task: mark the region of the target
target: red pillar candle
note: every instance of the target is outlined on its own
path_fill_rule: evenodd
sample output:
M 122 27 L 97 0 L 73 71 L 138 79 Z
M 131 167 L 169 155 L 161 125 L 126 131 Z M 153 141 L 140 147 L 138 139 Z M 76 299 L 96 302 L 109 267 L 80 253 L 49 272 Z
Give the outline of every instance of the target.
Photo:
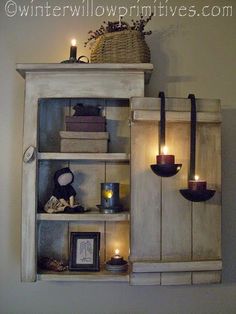
M 168 155 L 167 153 L 168 149 L 166 146 L 162 149 L 163 153 L 164 154 L 157 155 L 156 158 L 156 163 L 159 164 L 174 164 L 175 162 L 175 156 L 173 155 Z
M 76 41 L 74 38 L 71 42 L 70 55 L 70 59 L 72 59 L 76 60 L 77 58 L 77 50 Z
M 206 190 L 207 186 L 207 185 L 206 181 L 201 180 L 200 181 L 198 176 L 195 176 L 195 180 L 189 180 L 188 184 L 188 188 L 192 190 L 199 191 L 201 191 Z

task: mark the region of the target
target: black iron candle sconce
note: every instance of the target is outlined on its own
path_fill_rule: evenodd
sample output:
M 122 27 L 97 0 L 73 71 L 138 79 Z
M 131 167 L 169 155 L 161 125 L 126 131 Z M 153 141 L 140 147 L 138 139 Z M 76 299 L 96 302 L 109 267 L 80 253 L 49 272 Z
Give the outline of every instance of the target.
M 211 190 L 207 189 L 207 182 L 205 181 L 199 180 L 199 176 L 195 175 L 196 161 L 196 131 L 197 121 L 196 100 L 195 95 L 191 94 L 187 97 L 191 100 L 191 129 L 190 152 L 190 169 L 188 185 L 188 189 L 181 189 L 180 192 L 184 198 L 185 198 L 190 201 L 195 202 L 201 202 L 206 201 L 210 199 L 214 196 L 215 192 L 215 190 Z
M 171 177 L 177 174 L 181 168 L 183 164 L 175 164 L 175 156 L 173 155 L 168 155 L 167 152 L 167 148 L 165 145 L 165 137 L 166 119 L 165 100 L 165 96 L 164 92 L 160 92 L 159 95 L 160 100 L 161 98 L 161 109 L 160 126 L 159 147 L 159 155 L 156 156 L 156 164 L 154 164 L 150 166 L 153 172 L 157 175 L 163 177 Z
M 89 59 L 85 56 L 80 56 L 77 60 L 77 50 L 76 41 L 74 38 L 71 42 L 70 53 L 70 58 L 67 60 L 62 61 L 61 63 L 71 64 L 76 63 L 89 63 Z M 87 60 L 85 61 L 81 60 L 83 59 Z

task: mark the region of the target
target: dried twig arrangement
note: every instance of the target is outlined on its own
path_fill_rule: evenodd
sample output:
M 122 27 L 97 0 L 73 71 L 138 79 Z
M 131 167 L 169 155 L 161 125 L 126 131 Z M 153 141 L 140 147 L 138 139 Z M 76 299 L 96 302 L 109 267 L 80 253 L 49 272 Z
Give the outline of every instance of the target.
M 121 22 L 109 22 L 111 21 L 106 22 L 104 21 L 100 28 L 98 30 L 94 31 L 89 31 L 89 37 L 87 41 L 84 45 L 86 47 L 90 42 L 95 40 L 100 37 L 100 36 L 105 34 L 108 33 L 118 32 L 130 29 L 130 30 L 134 30 L 138 31 L 143 35 L 141 36 L 151 35 L 153 31 L 145 31 L 145 28 L 148 22 L 152 19 L 153 15 L 153 12 L 149 17 L 145 19 L 144 16 L 141 15 L 139 20 L 132 20 L 131 23 L 132 21 L 131 27 L 128 23 L 124 22 L 121 18 Z

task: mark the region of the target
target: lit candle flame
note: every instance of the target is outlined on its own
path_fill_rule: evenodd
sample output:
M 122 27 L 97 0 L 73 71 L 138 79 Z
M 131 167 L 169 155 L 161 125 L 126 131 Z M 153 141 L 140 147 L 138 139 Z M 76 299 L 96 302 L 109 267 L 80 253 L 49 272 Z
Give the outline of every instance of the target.
M 168 154 L 168 147 L 166 146 L 165 145 L 162 149 L 163 154 L 166 155 Z
M 197 175 L 196 174 L 194 178 L 196 182 L 197 181 L 199 180 L 199 176 Z
M 104 190 L 103 193 L 103 197 L 106 199 L 111 199 L 113 195 L 113 191 L 111 190 Z
M 119 255 L 120 252 L 119 249 L 115 249 L 115 255 Z
M 74 46 L 76 46 L 77 42 L 76 39 L 72 39 L 71 41 L 71 45 Z

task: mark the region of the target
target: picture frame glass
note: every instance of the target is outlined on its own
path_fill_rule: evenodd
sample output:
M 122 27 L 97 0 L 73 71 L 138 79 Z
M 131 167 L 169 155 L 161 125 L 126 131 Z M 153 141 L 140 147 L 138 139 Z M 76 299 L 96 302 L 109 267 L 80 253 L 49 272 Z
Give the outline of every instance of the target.
M 78 238 L 76 242 L 76 264 L 93 264 L 94 248 L 94 239 L 90 238 L 86 239 L 82 238 Z

